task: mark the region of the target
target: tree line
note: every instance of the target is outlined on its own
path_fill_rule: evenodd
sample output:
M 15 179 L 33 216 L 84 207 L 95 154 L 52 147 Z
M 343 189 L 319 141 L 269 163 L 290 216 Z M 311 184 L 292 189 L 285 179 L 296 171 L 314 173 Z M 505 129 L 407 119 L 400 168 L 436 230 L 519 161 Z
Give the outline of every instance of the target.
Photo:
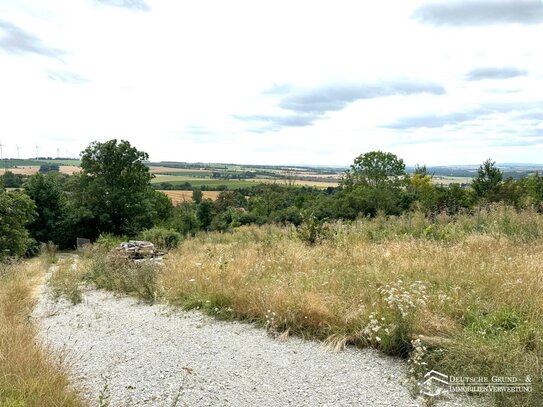
M 152 188 L 150 182 L 153 177 L 145 163 L 149 155 L 132 147 L 128 141 L 111 140 L 103 143 L 93 141 L 81 154 L 81 173 L 69 175 L 53 172 L 39 173 L 26 178 L 5 173 L 0 180 L 3 184 L 0 188 L 0 259 L 14 256 L 31 255 L 38 250 L 40 243 L 51 241 L 62 248 L 73 248 L 77 237 L 95 239 L 104 234 L 129 237 L 159 235 L 175 242 L 184 236 L 193 235 L 199 231 L 226 231 L 242 225 L 271 223 L 300 225 L 310 217 L 312 221 L 335 220 L 353 220 L 361 216 L 398 215 L 407 211 L 420 211 L 432 218 L 443 212 L 451 215 L 495 202 L 503 202 L 518 209 L 534 207 L 543 212 L 543 177 L 537 174 L 518 180 L 510 178 L 504 179 L 503 174 L 491 159 L 483 162 L 469 188 L 462 188 L 459 184 L 435 185 L 425 166 L 417 166 L 413 174 L 407 174 L 404 162 L 392 153 L 374 151 L 359 155 L 343 176 L 338 187 L 323 189 L 266 184 L 234 190 L 222 190 L 216 200 L 204 199 L 201 190 L 193 189 L 193 202 L 184 202 L 174 207 L 168 197 Z M 17 191 L 6 191 L 14 185 L 22 188 Z

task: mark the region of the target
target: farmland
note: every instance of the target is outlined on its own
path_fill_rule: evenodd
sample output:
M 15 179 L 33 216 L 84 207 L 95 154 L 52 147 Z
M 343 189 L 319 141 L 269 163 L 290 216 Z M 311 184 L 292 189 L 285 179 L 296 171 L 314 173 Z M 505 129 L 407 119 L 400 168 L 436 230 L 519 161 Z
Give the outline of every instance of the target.
M 0 168 L 0 175 L 4 174 L 7 170 L 15 174 L 31 175 L 35 174 L 39 172 L 40 167 L 32 165 L 30 166 L 20 166 L 8 168 Z M 65 174 L 71 175 L 80 171 L 80 167 L 76 166 L 68 165 L 61 165 L 59 168 L 59 172 Z
M 214 190 L 226 188 L 231 190 L 251 187 L 260 183 L 273 183 L 281 185 L 300 186 L 309 186 L 323 189 L 337 186 L 346 168 L 342 167 L 329 168 L 325 167 L 247 165 L 211 163 L 157 162 L 151 162 L 146 164 L 154 176 L 151 183 L 160 189 L 187 190 L 187 183 L 193 188 L 198 188 Z M 31 175 L 39 171 L 39 166 L 47 163 L 60 165 L 60 173 L 73 174 L 79 171 L 80 160 L 72 159 L 41 159 L 37 160 L 27 159 L 23 160 L 10 159 L 0 161 L 0 175 L 8 170 L 16 174 Z M 432 183 L 439 185 L 447 185 L 455 183 L 463 185 L 468 185 L 477 173 L 477 166 L 466 166 L 458 167 L 429 167 L 428 171 L 432 176 Z M 502 165 L 504 177 L 512 177 L 516 179 L 543 170 L 540 166 L 511 165 Z M 413 172 L 415 167 L 408 167 L 407 172 Z M 170 185 L 159 185 L 163 183 Z
M 167 195 L 171 199 L 173 204 L 176 205 L 183 202 L 192 202 L 192 191 L 180 190 L 158 190 Z M 202 194 L 204 199 L 208 199 L 215 200 L 220 192 L 218 191 L 203 191 Z
M 304 186 L 311 186 L 319 188 L 336 187 L 343 169 L 325 169 L 306 167 L 292 167 L 250 166 L 230 164 L 176 163 L 149 163 L 149 169 L 156 176 L 151 182 L 155 185 L 165 183 L 169 184 L 167 189 L 175 189 L 187 187 L 187 182 L 191 187 L 215 189 L 220 188 L 235 189 L 251 187 L 261 183 L 272 183 L 281 185 Z

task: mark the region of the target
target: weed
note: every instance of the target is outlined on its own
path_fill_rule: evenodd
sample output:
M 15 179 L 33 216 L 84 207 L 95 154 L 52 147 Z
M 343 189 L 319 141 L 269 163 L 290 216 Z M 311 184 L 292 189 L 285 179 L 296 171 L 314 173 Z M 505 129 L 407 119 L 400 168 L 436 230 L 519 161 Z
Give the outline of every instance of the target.
M 62 296 L 66 297 L 74 306 L 82 301 L 82 295 L 81 286 L 84 273 L 77 265 L 68 259 L 65 259 L 59 262 L 57 266 L 53 270 L 48 283 L 54 298 L 58 298 Z
M 136 295 L 139 298 L 148 302 L 155 302 L 160 295 L 160 291 L 158 283 L 158 275 L 160 267 L 158 264 L 149 261 L 135 262 L 118 253 L 111 253 L 105 256 L 103 252 L 99 252 L 91 260 L 84 278 L 88 281 L 94 283 L 97 288 L 101 288 L 113 291 Z
M 57 262 L 57 258 L 58 246 L 53 243 L 54 242 L 48 241 L 50 242 L 44 243 L 41 246 L 41 253 L 44 258 L 45 258 L 48 264 L 54 264 Z

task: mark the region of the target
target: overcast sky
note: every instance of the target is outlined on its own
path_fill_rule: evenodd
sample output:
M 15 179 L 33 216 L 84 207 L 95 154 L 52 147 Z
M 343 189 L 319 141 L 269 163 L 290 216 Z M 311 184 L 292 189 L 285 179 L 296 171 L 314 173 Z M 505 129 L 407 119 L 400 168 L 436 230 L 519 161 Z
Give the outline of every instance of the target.
M 490 157 L 499 162 L 543 163 L 543 0 L 470 0 L 441 2 L 401 0 L 359 1 L 149 0 L 0 0 L 0 137 L 4 157 L 16 157 L 19 145 L 21 157 L 36 156 L 36 144 L 40 155 L 76 156 L 91 140 L 126 139 L 149 154 L 151 160 L 286 164 L 348 165 L 360 153 L 378 149 L 395 153 L 409 164 L 473 164 Z

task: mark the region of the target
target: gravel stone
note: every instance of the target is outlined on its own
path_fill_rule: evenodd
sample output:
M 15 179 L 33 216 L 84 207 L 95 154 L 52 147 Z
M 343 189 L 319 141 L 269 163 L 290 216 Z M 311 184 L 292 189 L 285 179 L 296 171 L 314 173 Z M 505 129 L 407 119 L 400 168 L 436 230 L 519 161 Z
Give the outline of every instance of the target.
M 74 384 L 92 405 L 108 401 L 110 406 L 272 406 L 423 406 L 421 400 L 414 399 L 402 384 L 408 367 L 404 361 L 383 355 L 374 350 L 349 348 L 340 352 L 329 352 L 318 342 L 292 338 L 281 340 L 273 339 L 262 329 L 246 323 L 217 321 L 198 312 L 187 312 L 160 305 L 145 305 L 132 298 L 116 296 L 104 291 L 86 290 L 82 303 L 74 306 L 64 300 L 54 301 L 44 287 L 33 317 L 38 320 L 43 341 L 65 359 Z M 443 400 L 436 404 L 443 407 L 479 405 L 481 401 L 454 398 Z

